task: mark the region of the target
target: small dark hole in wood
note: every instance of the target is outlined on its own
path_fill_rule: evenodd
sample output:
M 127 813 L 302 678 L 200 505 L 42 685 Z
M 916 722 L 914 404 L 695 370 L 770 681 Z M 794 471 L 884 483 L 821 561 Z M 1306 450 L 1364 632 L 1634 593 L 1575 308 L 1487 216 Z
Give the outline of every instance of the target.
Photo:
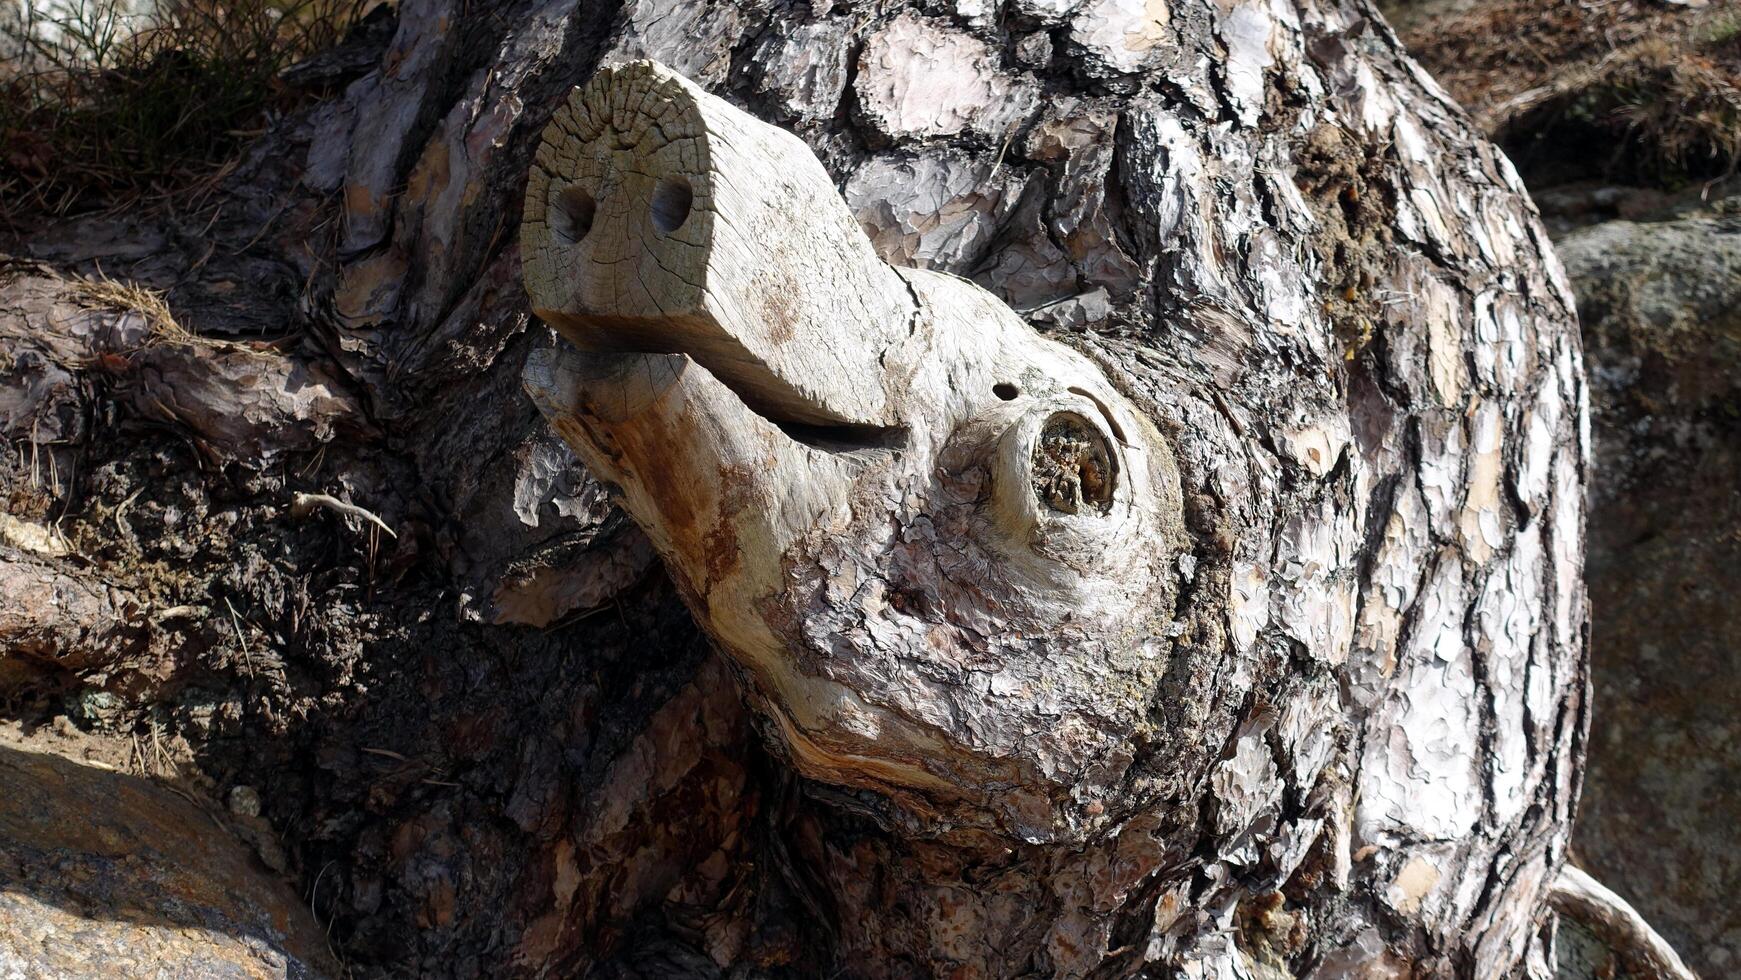
M 552 198 L 547 216 L 547 221 L 556 240 L 561 244 L 572 245 L 584 238 L 592 226 L 596 212 L 596 202 L 590 193 L 578 186 L 571 186 L 564 189 Z
M 651 199 L 651 220 L 655 229 L 662 235 L 669 235 L 681 227 L 687 220 L 693 205 L 693 191 L 688 179 L 681 177 L 661 179 L 654 189 Z
M 994 384 L 992 391 L 999 399 L 1007 401 L 1013 400 L 1017 398 L 1019 394 L 1019 390 L 1016 385 L 1005 382 Z
M 888 594 L 888 603 L 895 611 L 904 615 L 919 617 L 924 616 L 928 609 L 928 603 L 923 593 L 915 590 L 903 588 L 894 588 Z
M 1093 513 L 1106 514 L 1111 510 L 1117 477 L 1117 460 L 1107 440 L 1091 422 L 1074 412 L 1059 412 L 1046 419 L 1033 451 L 1032 464 L 1033 489 L 1039 501 L 1053 510 L 1068 514 Z

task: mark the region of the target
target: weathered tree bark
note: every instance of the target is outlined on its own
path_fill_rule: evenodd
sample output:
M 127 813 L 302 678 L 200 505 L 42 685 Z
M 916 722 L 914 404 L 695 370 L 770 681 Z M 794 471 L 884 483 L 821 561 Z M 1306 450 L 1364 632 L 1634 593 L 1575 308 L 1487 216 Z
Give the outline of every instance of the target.
M 9 458 L 24 517 L 60 525 L 81 558 L 66 574 L 125 587 L 150 608 L 137 666 L 68 671 L 119 701 L 78 715 L 92 729 L 171 724 L 219 786 L 257 784 L 324 922 L 353 966 L 441 975 L 850 975 L 1547 976 L 1553 923 L 1547 904 L 1577 798 L 1588 710 L 1581 569 L 1586 400 L 1570 298 L 1518 179 L 1362 3 L 771 4 L 642 0 L 616 5 L 406 0 L 379 66 L 265 138 L 204 211 L 159 222 L 89 218 L 18 244 L 61 271 L 95 271 L 167 289 L 170 311 L 198 337 L 14 360 L 8 433 L 58 460 L 51 482 Z M 735 224 L 737 294 L 696 298 L 676 341 L 631 291 L 656 269 L 625 252 L 607 348 L 694 353 L 616 356 L 668 370 L 611 390 L 649 400 L 671 379 L 782 449 L 767 467 L 792 497 L 747 498 L 718 538 L 681 539 L 648 515 L 690 493 L 721 514 L 687 456 L 652 484 L 644 445 L 610 478 L 652 535 L 633 528 L 518 392 L 523 364 L 562 365 L 559 341 L 528 315 L 521 269 L 591 305 L 602 280 L 538 255 L 521 207 L 573 242 L 631 217 L 680 235 L 704 188 L 664 190 L 650 169 L 608 194 L 537 199 L 583 173 L 547 163 L 524 194 L 541 130 L 597 68 L 648 57 L 805 141 L 870 239 L 802 238 L 838 203 L 812 195 L 798 225 Z M 740 532 L 764 509 L 805 504 L 789 468 L 850 440 L 862 454 L 950 439 L 958 422 L 1036 401 L 1076 420 L 1052 496 L 1010 496 L 1011 506 L 1151 514 L 1129 537 L 1077 542 L 1092 614 L 1065 626 L 1059 609 L 994 612 L 965 585 L 1021 577 L 1020 551 L 967 547 L 978 490 L 964 482 L 954 525 L 919 492 L 874 537 L 814 535 L 778 579 Z M 797 323 L 829 314 L 897 347 L 919 320 L 936 348 L 913 372 L 958 365 L 961 386 L 925 381 L 915 416 L 861 346 L 823 346 L 784 361 L 766 311 L 784 302 Z M 764 137 L 786 156 L 734 181 L 739 203 L 801 180 L 794 144 L 705 99 L 744 130 L 725 141 L 751 167 Z M 696 561 L 732 557 L 733 536 L 754 579 L 714 608 Z M 796 616 L 758 671 L 740 641 L 769 602 Z M 377 515 L 397 537 L 328 507 L 292 515 L 294 492 L 324 492 Z M 14 274 L 7 297 L 63 288 L 41 269 Z M 21 300 L 21 321 L 57 338 L 73 328 Z M 1121 459 L 1108 497 L 1087 478 L 1100 457 Z M 965 276 L 1051 334 L 1045 341 L 964 282 Z M 779 255 L 823 273 L 778 282 Z

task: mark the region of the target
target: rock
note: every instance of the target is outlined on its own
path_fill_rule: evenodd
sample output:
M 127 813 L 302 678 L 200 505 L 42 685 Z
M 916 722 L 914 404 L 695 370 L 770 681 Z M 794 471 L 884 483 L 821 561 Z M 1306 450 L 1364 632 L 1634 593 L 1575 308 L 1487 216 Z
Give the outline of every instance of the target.
M 210 814 L 163 784 L 50 754 L 0 747 L 0 841 L 6 859 L 0 863 L 0 974 L 15 977 L 103 978 L 122 976 L 256 978 L 310 978 L 335 974 L 322 934 L 310 912 L 285 883 L 268 875 Z
M 261 801 L 257 792 L 252 786 L 238 785 L 232 788 L 228 796 L 228 809 L 234 816 L 248 818 L 259 817 L 261 813 Z
M 1733 707 L 1741 697 L 1741 674 L 1732 639 L 1741 632 L 1741 604 L 1735 601 L 1736 568 L 1741 565 L 1741 261 L 1741 214 L 1706 213 L 1656 223 L 1610 222 L 1571 233 L 1558 248 L 1578 297 L 1593 392 L 1596 462 L 1588 526 L 1595 700 L 1591 761 L 1574 845 L 1593 875 L 1631 901 L 1702 976 L 1732 976 L 1741 956 L 1741 913 L 1730 898 L 1741 883 L 1741 854 L 1733 845 L 1735 813 L 1741 812 L 1741 785 L 1732 776 L 1741 723 Z

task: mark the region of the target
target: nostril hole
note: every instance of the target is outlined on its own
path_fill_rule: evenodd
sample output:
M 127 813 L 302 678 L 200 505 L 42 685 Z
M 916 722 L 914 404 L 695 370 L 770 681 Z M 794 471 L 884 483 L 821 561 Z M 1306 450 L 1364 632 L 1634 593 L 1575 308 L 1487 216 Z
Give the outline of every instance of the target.
M 596 202 L 590 193 L 578 186 L 569 186 L 551 198 L 547 214 L 547 222 L 558 243 L 572 245 L 584 238 L 592 226 L 596 211 Z
M 992 391 L 999 399 L 1007 401 L 1013 400 L 1017 398 L 1019 394 L 1019 390 L 1016 385 L 1005 382 L 994 384 Z
M 655 229 L 662 235 L 668 235 L 676 231 L 686 222 L 693 204 L 693 192 L 689 181 L 682 177 L 661 179 L 654 189 L 651 199 L 651 221 Z

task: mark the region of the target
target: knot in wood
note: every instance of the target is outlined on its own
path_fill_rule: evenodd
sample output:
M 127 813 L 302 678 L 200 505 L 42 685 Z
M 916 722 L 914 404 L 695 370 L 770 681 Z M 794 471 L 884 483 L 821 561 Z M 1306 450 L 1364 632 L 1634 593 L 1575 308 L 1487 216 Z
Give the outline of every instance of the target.
M 1078 514 L 1088 510 L 1104 515 L 1110 511 L 1116 486 L 1116 466 L 1108 441 L 1090 422 L 1075 413 L 1061 412 L 1053 415 L 1046 421 L 1033 450 L 1032 467 L 1032 486 L 1038 500 L 1053 510 L 1068 514 Z

